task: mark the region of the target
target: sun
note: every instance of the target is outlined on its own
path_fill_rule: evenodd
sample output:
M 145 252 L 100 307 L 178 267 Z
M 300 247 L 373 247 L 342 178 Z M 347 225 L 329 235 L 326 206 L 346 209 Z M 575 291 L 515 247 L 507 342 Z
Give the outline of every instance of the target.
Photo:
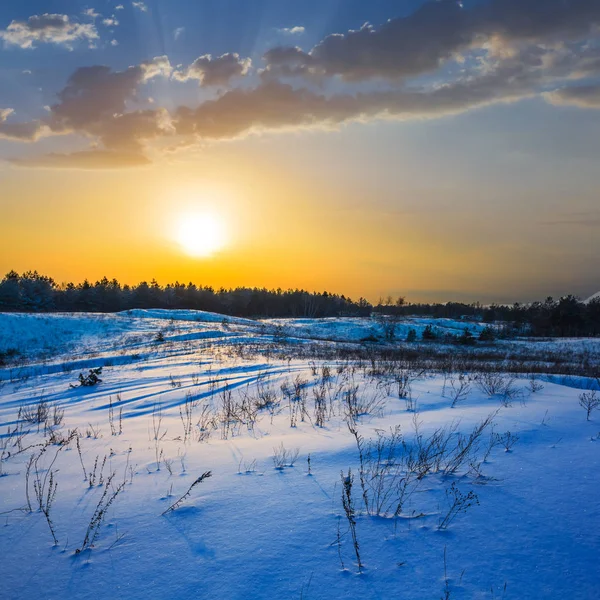
M 182 249 L 188 254 L 195 257 L 210 257 L 225 247 L 227 243 L 227 234 L 224 222 L 221 217 L 213 213 L 184 214 L 180 219 L 176 234 L 176 238 Z

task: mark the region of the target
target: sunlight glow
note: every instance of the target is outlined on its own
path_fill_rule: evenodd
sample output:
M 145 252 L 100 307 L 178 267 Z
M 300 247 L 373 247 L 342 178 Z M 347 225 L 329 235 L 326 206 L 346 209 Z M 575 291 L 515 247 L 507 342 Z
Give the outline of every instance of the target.
M 183 215 L 180 220 L 176 235 L 176 239 L 184 251 L 191 256 L 200 257 L 210 257 L 223 248 L 227 243 L 227 235 L 225 226 L 223 220 L 217 215 L 213 213 L 197 213 Z

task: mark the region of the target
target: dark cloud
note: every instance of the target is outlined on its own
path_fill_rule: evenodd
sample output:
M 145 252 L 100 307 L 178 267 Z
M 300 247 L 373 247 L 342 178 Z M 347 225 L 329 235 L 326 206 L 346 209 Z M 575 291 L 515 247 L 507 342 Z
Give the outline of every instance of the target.
M 600 24 L 600 0 L 493 0 L 466 11 L 455 1 L 428 2 L 410 16 L 391 20 L 376 30 L 368 24 L 359 30 L 327 37 L 309 52 L 293 46 L 277 46 L 264 55 L 266 66 L 255 88 L 230 88 L 233 78 L 247 75 L 252 63 L 232 52 L 218 57 L 201 56 L 186 68 L 174 71 L 165 55 L 118 72 L 104 66 L 83 67 L 74 72 L 46 117 L 36 121 L 16 123 L 10 109 L 0 110 L 0 137 L 32 142 L 43 135 L 75 133 L 89 137 L 101 149 L 68 155 L 56 155 L 36 160 L 38 164 L 65 166 L 73 159 L 74 166 L 94 162 L 111 168 L 121 155 L 124 166 L 146 164 L 145 145 L 158 138 L 175 136 L 174 145 L 184 136 L 186 140 L 217 140 L 244 136 L 255 132 L 301 128 L 334 128 L 350 121 L 365 121 L 378 118 L 395 119 L 434 118 L 500 102 L 510 102 L 540 94 L 551 103 L 600 109 L 600 85 L 589 83 L 589 78 L 600 74 L 600 51 L 597 41 L 586 40 L 595 25 Z M 221 87 L 216 97 L 197 106 L 182 106 L 170 113 L 164 108 L 139 109 L 142 84 L 157 76 L 179 81 L 198 80 L 201 85 Z M 414 77 L 435 71 L 449 58 L 458 59 L 452 70 L 437 71 L 436 81 L 418 85 Z M 388 81 L 375 84 L 358 83 L 373 78 L 383 78 Z M 300 75 L 306 79 L 289 83 L 288 77 Z M 564 87 L 575 79 L 577 86 Z
M 266 70 L 279 73 L 337 75 L 350 82 L 374 78 L 401 79 L 435 71 L 445 61 L 466 50 L 482 46 L 491 40 L 505 44 L 524 42 L 532 43 L 568 37 L 586 36 L 600 21 L 600 2 L 596 0 L 493 0 L 467 10 L 456 0 L 442 0 L 435 2 L 428 2 L 408 17 L 392 19 L 378 28 L 366 24 L 361 29 L 327 36 L 307 54 L 290 47 L 274 48 L 265 54 Z
M 45 135 L 75 133 L 97 137 L 108 147 L 139 147 L 138 140 L 150 139 L 169 130 L 168 113 L 163 109 L 148 111 L 127 111 L 128 102 L 136 100 L 139 86 L 152 78 L 170 73 L 171 68 L 167 57 L 158 57 L 122 71 L 113 71 L 107 66 L 81 67 L 72 74 L 65 87 L 58 95 L 59 102 L 50 107 L 48 116 L 42 119 L 23 123 L 9 123 L 5 121 L 13 110 L 0 114 L 0 137 L 28 141 L 33 141 Z
M 8 118 L 16 112 L 11 107 L 4 109 L 0 109 L 0 138 L 21 141 L 34 141 L 43 136 L 44 131 L 44 127 L 39 121 L 23 122 L 7 122 Z
M 49 123 L 53 129 L 59 131 L 63 129 L 82 130 L 94 129 L 96 124 L 111 120 L 126 112 L 127 102 L 135 99 L 139 85 L 157 76 L 168 76 L 172 70 L 168 58 L 163 56 L 129 68 L 124 71 L 112 71 L 109 67 L 103 66 L 82 67 L 76 70 L 69 79 L 64 89 L 58 94 L 59 102 L 51 107 Z
M 98 33 L 93 23 L 81 23 L 73 21 L 65 14 L 46 14 L 40 15 L 33 15 L 25 21 L 12 21 L 5 30 L 0 30 L 0 38 L 8 45 L 15 45 L 25 49 L 32 48 L 37 44 L 49 43 L 70 46 L 75 42 L 80 41 L 92 42 L 98 39 Z
M 251 60 L 248 58 L 242 58 L 236 53 L 228 53 L 214 58 L 209 54 L 199 57 L 188 67 L 184 70 L 175 72 L 173 76 L 178 81 L 198 80 L 203 86 L 226 86 L 235 77 L 243 76 L 247 74 L 251 66 Z
M 172 70 L 167 57 L 161 56 L 121 71 L 113 71 L 107 66 L 81 67 L 74 72 L 63 89 L 58 95 L 59 102 L 49 107 L 49 113 L 44 119 L 13 124 L 6 121 L 13 111 L 9 109 L 0 110 L 0 137 L 24 141 L 34 141 L 43 136 L 73 133 L 87 136 L 102 144 L 107 153 L 101 151 L 49 156 L 47 163 L 45 158 L 35 159 L 36 164 L 65 166 L 71 159 L 76 167 L 96 161 L 101 165 L 113 167 L 119 156 L 123 157 L 124 166 L 144 164 L 148 161 L 143 154 L 143 146 L 148 141 L 173 132 L 168 112 L 163 108 L 152 110 L 128 110 L 128 103 L 138 100 L 138 90 L 141 85 L 158 76 L 169 76 Z M 138 157 L 137 161 L 132 158 L 135 153 Z
M 545 94 L 545 97 L 552 103 L 558 105 L 573 105 L 582 108 L 600 109 L 600 84 L 589 85 L 573 86 L 560 89 L 556 91 Z
M 378 92 L 327 95 L 275 81 L 267 81 L 256 88 L 248 90 L 238 89 L 232 90 L 214 100 L 203 103 L 195 109 L 181 107 L 174 116 L 174 124 L 178 133 L 213 139 L 237 137 L 255 131 L 303 127 L 332 127 L 354 120 L 365 120 L 375 118 L 392 118 L 396 119 L 425 118 L 457 113 L 476 107 L 497 102 L 509 102 L 531 95 L 540 75 L 536 67 L 528 63 L 540 62 L 534 58 L 520 55 L 503 61 L 495 68 L 479 76 L 430 89 L 413 90 L 406 89 Z

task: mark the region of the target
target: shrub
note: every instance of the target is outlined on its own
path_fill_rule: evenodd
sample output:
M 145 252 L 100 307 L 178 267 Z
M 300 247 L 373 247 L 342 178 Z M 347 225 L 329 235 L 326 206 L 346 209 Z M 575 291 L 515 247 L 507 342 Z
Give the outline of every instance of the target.
M 422 339 L 425 341 L 431 341 L 436 340 L 438 336 L 436 332 L 434 330 L 431 324 L 428 324 L 425 328 L 422 333 Z
M 592 411 L 596 409 L 600 406 L 600 399 L 597 395 L 595 390 L 594 390 L 580 394 L 579 399 L 579 403 L 586 411 L 586 417 L 589 422 Z
M 89 387 L 94 386 L 102 382 L 99 376 L 102 374 L 102 366 L 94 369 L 90 369 L 87 375 L 80 373 L 78 378 L 79 380 L 79 386 L 83 387 Z M 71 384 L 72 389 L 78 386 Z
M 206 471 L 192 483 L 185 494 L 163 512 L 161 516 L 163 516 L 179 508 L 192 492 L 193 489 L 200 483 L 212 476 L 212 471 Z
M 493 328 L 489 326 L 487 326 L 480 332 L 479 337 L 479 341 L 484 342 L 492 342 L 496 340 L 495 332 Z
M 446 529 L 459 513 L 466 512 L 468 508 L 474 505 L 479 505 L 478 496 L 473 491 L 469 491 L 467 494 L 463 494 L 458 488 L 455 482 L 446 491 L 446 496 L 449 501 L 449 509 L 447 513 L 441 521 L 438 527 L 441 530 Z
M 469 346 L 475 345 L 476 341 L 473 335 L 467 327 L 460 336 L 456 340 L 457 344 Z
M 359 572 L 360 573 L 363 567 L 361 560 L 359 549 L 359 544 L 356 531 L 356 513 L 352 496 L 352 489 L 354 478 L 350 468 L 347 475 L 344 475 L 343 471 L 341 472 L 342 490 L 342 503 L 351 534 Z
M 297 459 L 299 454 L 299 448 L 292 450 L 287 450 L 284 446 L 282 441 L 279 447 L 274 447 L 274 453 L 272 458 L 274 465 L 275 469 L 282 470 L 286 467 L 293 467 L 293 466 Z

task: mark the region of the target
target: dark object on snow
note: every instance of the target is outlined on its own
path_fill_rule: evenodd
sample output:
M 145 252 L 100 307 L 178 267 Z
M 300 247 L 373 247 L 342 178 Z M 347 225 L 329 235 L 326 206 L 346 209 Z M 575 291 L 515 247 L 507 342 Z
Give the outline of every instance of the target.
M 174 511 L 190 496 L 191 492 L 196 485 L 200 484 L 203 480 L 212 477 L 212 472 L 210 471 L 205 472 L 194 481 L 189 488 L 186 493 L 182 496 L 177 501 L 164 511 L 161 515 L 162 516 Z
M 99 376 L 102 372 L 102 367 L 99 367 L 95 369 L 90 369 L 88 375 L 85 375 L 82 373 L 79 374 L 79 386 L 71 384 L 71 388 L 82 387 L 90 387 L 98 384 L 102 382 Z

